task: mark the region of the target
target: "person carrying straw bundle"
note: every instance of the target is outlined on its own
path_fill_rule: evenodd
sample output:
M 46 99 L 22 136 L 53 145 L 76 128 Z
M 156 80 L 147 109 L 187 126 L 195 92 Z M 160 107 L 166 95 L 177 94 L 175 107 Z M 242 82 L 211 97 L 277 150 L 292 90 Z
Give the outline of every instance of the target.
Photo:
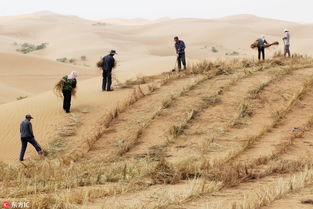
M 265 60 L 265 48 L 267 48 L 273 45 L 277 45 L 280 43 L 278 42 L 274 42 L 270 44 L 267 42 L 264 35 L 260 35 L 262 36 L 258 39 L 252 44 L 251 43 L 251 48 L 254 49 L 254 48 L 258 48 L 258 59 L 261 60 L 261 55 L 262 57 L 262 59 Z
M 70 113 L 71 101 L 71 97 L 74 96 L 75 96 L 76 92 L 77 82 L 76 78 L 78 77 L 78 73 L 74 71 L 67 75 L 65 76 L 56 84 L 55 89 L 55 93 L 60 97 L 62 97 L 63 94 L 63 108 L 66 113 Z
M 114 54 L 115 55 L 118 53 L 114 50 L 111 50 L 109 54 L 106 56 L 102 58 L 102 60 L 97 63 L 98 68 L 102 69 L 103 72 L 102 77 L 103 75 L 102 84 L 102 91 L 113 91 L 112 87 L 111 89 L 112 81 L 112 69 L 116 67 L 116 62 L 114 58 Z

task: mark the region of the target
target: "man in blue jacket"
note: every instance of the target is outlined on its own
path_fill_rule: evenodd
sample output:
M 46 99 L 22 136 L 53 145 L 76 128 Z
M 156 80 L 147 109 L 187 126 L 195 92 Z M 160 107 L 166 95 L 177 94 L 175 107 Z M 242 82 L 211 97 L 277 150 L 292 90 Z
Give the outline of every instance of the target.
M 104 57 L 103 58 L 103 64 L 102 68 L 103 72 L 102 91 L 113 91 L 112 87 L 111 89 L 112 79 L 112 69 L 115 67 L 116 63 L 114 57 L 115 54 L 117 54 L 115 50 L 111 50 L 110 54 Z
M 28 114 L 24 117 L 26 118 L 25 120 L 21 122 L 20 126 L 21 140 L 22 145 L 20 155 L 20 161 L 24 161 L 24 156 L 27 146 L 28 143 L 32 144 L 38 153 L 39 154 L 43 154 L 43 152 L 40 146 L 35 139 L 34 136 L 31 122 L 30 121 L 34 118 L 30 115 Z
M 186 70 L 186 66 L 185 49 L 186 47 L 184 41 L 180 40 L 179 39 L 177 36 L 174 38 L 175 44 L 175 48 L 177 56 L 178 67 L 178 71 L 181 71 L 181 63 L 183 64 L 184 68 L 184 70 Z

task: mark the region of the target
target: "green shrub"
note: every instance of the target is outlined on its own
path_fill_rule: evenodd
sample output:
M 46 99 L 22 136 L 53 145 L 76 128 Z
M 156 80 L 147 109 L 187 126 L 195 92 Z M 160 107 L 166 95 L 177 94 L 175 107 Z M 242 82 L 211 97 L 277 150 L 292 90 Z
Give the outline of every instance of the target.
M 68 61 L 71 63 L 75 63 L 76 61 L 76 59 L 72 58 Z
M 84 61 L 88 60 L 87 59 L 87 57 L 85 56 L 81 56 L 81 60 Z
M 16 50 L 16 51 L 21 52 L 25 54 L 27 54 L 31 52 L 43 49 L 47 47 L 48 43 L 41 43 L 40 45 L 36 45 L 28 43 L 23 43 L 21 46 L 21 48 Z M 16 44 L 17 46 L 17 43 Z
M 41 44 L 36 46 L 36 50 L 40 50 L 46 48 L 47 47 L 47 43 L 43 43 Z
M 27 96 L 20 96 L 15 99 L 20 100 L 27 98 Z
M 217 53 L 219 51 L 214 47 L 212 47 L 211 50 L 213 53 Z
M 56 59 L 58 62 L 62 62 L 65 63 L 69 60 L 65 57 L 64 58 L 60 58 Z
M 239 52 L 235 51 L 231 51 L 233 52 L 229 52 L 225 53 L 225 55 L 230 56 L 235 56 L 239 55 Z

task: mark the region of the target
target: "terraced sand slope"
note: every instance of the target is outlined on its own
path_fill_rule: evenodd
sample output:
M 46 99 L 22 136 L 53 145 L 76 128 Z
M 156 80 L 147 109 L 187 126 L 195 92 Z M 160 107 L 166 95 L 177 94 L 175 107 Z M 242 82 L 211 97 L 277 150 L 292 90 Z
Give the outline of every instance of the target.
M 14 165 L 10 167 L 1 163 L 0 185 L 2 189 L 0 193 L 0 200 L 23 198 L 31 201 L 32 208 L 76 208 L 145 209 L 166 208 L 173 209 L 184 208 L 188 209 L 281 208 L 304 208 L 309 206 L 311 196 L 310 191 L 313 179 L 312 148 L 312 138 L 313 116 L 311 112 L 313 95 L 313 62 L 311 58 L 298 56 L 291 59 L 277 57 L 262 63 L 247 59 L 198 63 L 187 72 L 162 74 L 158 76 L 142 78 L 109 94 L 98 92 L 92 87 L 79 93 L 72 114 L 65 118 L 57 107 L 46 105 L 50 109 L 44 117 L 34 120 L 38 133 L 44 132 L 38 126 L 48 117 L 52 128 L 45 132 L 52 135 L 50 144 L 45 146 L 49 156 L 39 158 L 29 153 L 24 165 Z M 11 105 L 3 106 L 1 115 L 11 111 Z M 42 96 L 31 98 L 40 104 Z M 90 85 L 94 80 L 82 82 L 84 86 Z M 57 104 L 51 98 L 47 104 Z M 42 125 L 42 129 L 47 130 L 47 126 Z M 88 97 L 88 102 L 82 99 Z

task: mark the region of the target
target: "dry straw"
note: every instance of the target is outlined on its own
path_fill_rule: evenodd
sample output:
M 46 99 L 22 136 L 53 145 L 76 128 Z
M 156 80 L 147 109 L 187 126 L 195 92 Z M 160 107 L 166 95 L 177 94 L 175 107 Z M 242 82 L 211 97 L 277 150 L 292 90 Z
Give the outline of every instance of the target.
M 54 92 L 57 97 L 62 98 L 63 96 L 62 94 L 65 81 L 63 77 L 59 82 L 58 81 L 54 88 Z M 72 94 L 72 96 L 76 96 L 77 90 L 77 88 L 73 88 L 71 92 Z
M 260 139 L 266 133 L 278 124 L 281 120 L 312 86 L 312 82 L 307 82 L 304 86 L 279 113 L 277 117 L 272 118 L 272 124 L 254 136 L 247 138 L 247 142 L 243 144 L 227 156 L 214 164 L 204 157 L 191 157 L 176 163 L 169 163 L 166 158 L 167 156 L 161 153 L 152 160 L 149 156 L 141 159 L 133 159 L 123 156 L 109 162 L 101 158 L 95 158 L 88 160 L 83 158 L 84 154 L 90 150 L 98 139 L 103 135 L 112 122 L 116 118 L 137 101 L 152 92 L 157 90 L 161 85 L 168 85 L 171 81 L 196 74 L 209 78 L 220 75 L 226 76 L 239 70 L 247 69 L 244 76 L 248 76 L 252 73 L 275 67 L 282 68 L 287 72 L 291 72 L 296 69 L 313 66 L 312 59 L 298 55 L 290 59 L 280 57 L 260 63 L 248 59 L 223 61 L 219 60 L 213 63 L 207 62 L 190 67 L 189 71 L 185 73 L 175 73 L 154 79 L 155 83 L 150 88 L 137 87 L 127 100 L 105 115 L 95 128 L 94 132 L 87 136 L 83 143 L 65 156 L 52 160 L 45 158 L 35 161 L 29 161 L 26 168 L 20 166 L 14 167 L 0 163 L 1 198 L 26 198 L 33 203 L 32 209 L 43 209 L 47 208 L 62 209 L 78 208 L 98 198 L 102 198 L 146 189 L 153 184 L 175 184 L 186 180 L 195 179 L 189 192 L 182 196 L 165 191 L 161 194 L 156 195 L 159 201 L 147 205 L 138 203 L 138 208 L 172 208 L 169 206 L 183 206 L 186 202 L 222 189 L 240 184 L 256 178 L 260 179 L 273 174 L 295 173 L 295 175 L 287 176 L 267 187 L 254 191 L 258 195 L 248 194 L 243 201 L 239 200 L 234 204 L 238 208 L 257 208 L 266 205 L 285 194 L 293 190 L 293 188 L 300 189 L 312 182 L 312 163 L 306 160 L 302 161 L 284 161 L 276 159 L 293 143 L 281 144 L 281 148 L 275 151 L 276 155 L 268 158 L 262 157 L 248 163 L 234 163 L 235 158 L 242 153 Z M 197 115 L 202 113 L 202 109 L 194 109 L 198 111 L 191 111 L 186 114 L 186 124 L 197 119 Z M 216 97 L 203 98 L 203 102 L 209 106 L 220 103 L 217 93 Z M 266 86 L 262 84 L 249 93 L 252 98 L 256 98 Z M 148 126 L 144 126 L 143 129 L 139 129 L 134 139 L 137 139 Z M 187 86 L 184 91 L 189 91 L 195 87 Z M 123 152 L 127 151 L 133 145 L 129 144 Z M 262 170 L 257 170 L 262 165 L 268 165 Z M 247 113 L 246 108 L 242 108 L 242 113 Z M 145 79 L 139 82 L 150 82 Z M 233 81 L 235 82 L 243 77 L 237 78 Z M 171 109 L 171 105 L 164 105 Z M 312 121 L 307 124 L 312 126 Z M 294 134 L 294 138 L 300 136 Z

